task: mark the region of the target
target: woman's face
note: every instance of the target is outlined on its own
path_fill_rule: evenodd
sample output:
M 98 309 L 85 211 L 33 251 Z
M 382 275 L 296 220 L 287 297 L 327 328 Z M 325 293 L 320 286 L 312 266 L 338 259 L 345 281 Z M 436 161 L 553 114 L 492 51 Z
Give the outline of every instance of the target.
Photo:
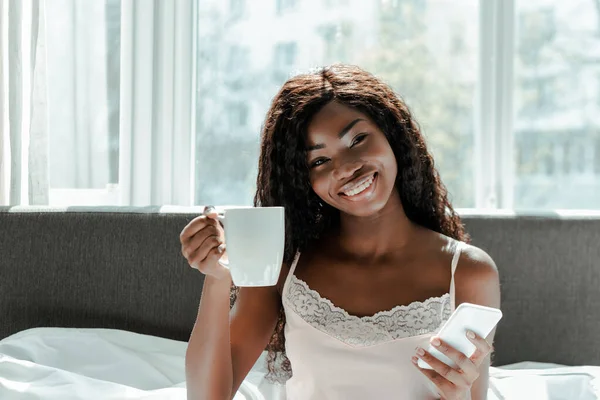
M 392 150 L 384 134 L 370 118 L 357 110 L 334 101 L 324 106 L 313 118 L 309 125 L 307 135 L 307 158 L 311 185 L 316 194 L 325 202 L 344 213 L 355 216 L 369 216 L 381 210 L 387 203 L 395 189 L 395 184 L 397 173 L 397 163 Z

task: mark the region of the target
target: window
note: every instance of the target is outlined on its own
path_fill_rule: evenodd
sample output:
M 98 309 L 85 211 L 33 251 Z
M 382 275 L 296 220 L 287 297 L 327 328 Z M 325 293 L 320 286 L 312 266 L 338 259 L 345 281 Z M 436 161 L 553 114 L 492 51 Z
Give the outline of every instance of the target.
M 0 165 L 0 202 L 62 205 L 97 204 L 250 204 L 254 196 L 260 132 L 270 102 L 285 80 L 293 74 L 336 62 L 354 63 L 384 79 L 405 100 L 420 125 L 453 205 L 458 208 L 557 209 L 599 209 L 600 205 L 600 9 L 593 0 L 523 0 L 328 0 L 308 3 L 295 0 L 248 1 L 244 0 L 184 0 L 159 2 L 50 0 L 40 3 L 41 16 L 36 26 L 32 11 L 39 2 L 5 2 L 1 23 L 13 26 L 7 15 L 8 7 L 23 7 L 25 39 L 12 39 L 10 28 L 4 44 L 17 40 L 23 47 L 23 58 L 8 57 L 7 46 L 0 45 L 4 61 L 11 71 L 21 69 L 22 110 L 23 132 L 5 131 L 6 112 L 2 116 L 2 140 L 22 134 L 22 150 L 12 159 L 25 171 L 16 173 Z M 13 178 L 20 182 L 18 192 L 3 183 Z M 13 99 L 5 88 L 0 84 L 1 99 Z M 35 196 L 27 192 L 29 183 L 37 187 Z
M 598 124 L 596 116 L 600 111 L 600 92 L 596 89 L 599 84 L 600 54 L 596 49 L 600 48 L 599 30 L 600 10 L 592 1 L 575 0 L 569 2 L 540 0 L 517 0 L 515 12 L 517 22 L 515 39 L 516 45 L 514 64 L 515 71 L 514 102 L 515 106 L 514 137 L 520 153 L 528 152 L 534 155 L 532 160 L 517 158 L 514 197 L 514 208 L 597 208 L 600 204 L 600 176 L 598 168 L 594 168 L 594 158 L 591 154 Z M 541 179 L 527 166 L 529 162 L 544 162 L 549 179 Z
M 243 46 L 234 44 L 229 47 L 229 49 L 224 70 L 224 82 L 228 89 L 232 91 L 240 91 L 244 89 L 244 86 L 248 86 L 250 82 L 248 82 L 248 72 L 249 50 Z
M 319 27 L 317 31 L 321 37 L 324 45 L 323 62 L 325 64 L 330 64 L 343 60 L 352 50 L 349 46 L 353 41 L 352 37 L 353 32 L 352 28 L 354 24 L 350 21 L 346 21 L 342 20 L 335 23 L 327 23 Z
M 600 177 L 600 135 L 598 136 L 597 136 L 595 141 L 594 156 L 594 168 L 593 170 L 595 175 L 599 175 Z
M 277 43 L 274 48 L 274 78 L 277 82 L 281 82 L 285 81 L 289 74 L 294 68 L 296 64 L 297 48 L 297 44 L 294 42 L 289 42 L 287 43 Z
M 241 102 L 239 103 L 231 103 L 228 108 L 229 119 L 230 123 L 230 129 L 237 129 L 245 127 L 248 121 L 248 115 L 249 111 L 247 105 Z
M 478 0 L 468 0 L 457 2 L 450 0 L 373 1 L 347 0 L 333 12 L 329 2 L 315 2 L 309 15 L 291 1 L 280 0 L 275 2 L 277 13 L 286 12 L 286 19 L 269 19 L 262 13 L 250 13 L 243 22 L 230 24 L 218 40 L 228 43 L 243 42 L 249 56 L 244 65 L 244 80 L 252 90 L 227 93 L 211 88 L 220 83 L 198 81 L 197 93 L 205 93 L 229 121 L 239 121 L 239 112 L 228 107 L 232 99 L 248 106 L 247 126 L 238 126 L 232 122 L 229 132 L 217 133 L 223 127 L 209 123 L 213 116 L 198 111 L 196 175 L 199 183 L 195 196 L 195 203 L 250 204 L 254 195 L 260 130 L 271 99 L 284 81 L 293 73 L 337 61 L 358 64 L 380 76 L 392 85 L 407 101 L 421 124 L 453 201 L 460 207 L 475 207 L 473 179 L 474 125 L 474 108 L 478 85 Z M 203 19 L 204 27 L 198 38 L 198 45 L 203 48 L 214 38 L 210 34 L 218 29 L 218 20 L 227 19 L 227 15 L 218 15 L 210 20 Z M 198 64 L 198 76 L 210 75 L 217 76 L 219 51 L 205 55 L 210 59 Z M 236 154 L 234 148 L 246 155 L 232 163 L 225 154 Z M 267 49 L 272 49 L 272 58 L 265 58 Z
M 229 0 L 229 2 L 230 10 L 229 15 L 232 20 L 236 20 L 242 18 L 245 12 L 245 0 Z
M 330 8 L 344 6 L 348 5 L 349 1 L 350 0 L 323 0 L 324 4 L 327 8 Z
M 296 0 L 275 0 L 276 7 L 276 11 L 277 15 L 280 15 L 288 11 L 293 10 L 296 6 Z
M 295 42 L 291 42 L 289 43 L 280 43 L 276 44 L 274 52 L 275 52 L 275 66 L 282 69 L 287 68 L 291 68 L 295 65 L 296 57 L 297 46 Z

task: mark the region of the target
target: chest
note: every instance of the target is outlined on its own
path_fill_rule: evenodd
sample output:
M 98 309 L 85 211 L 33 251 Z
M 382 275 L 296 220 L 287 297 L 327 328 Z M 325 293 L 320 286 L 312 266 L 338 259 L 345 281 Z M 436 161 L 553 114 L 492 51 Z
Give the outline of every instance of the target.
M 431 297 L 422 301 L 415 301 L 405 305 L 396 305 L 387 309 L 361 316 L 349 313 L 346 309 L 340 307 L 311 288 L 302 280 L 292 274 L 283 293 L 283 302 L 286 315 L 286 346 L 298 342 L 305 351 L 310 347 L 317 353 L 321 352 L 317 348 L 329 349 L 332 345 L 336 349 L 339 342 L 354 348 L 364 348 L 385 343 L 397 342 L 432 334 L 438 330 L 451 313 L 451 302 L 450 295 L 446 293 L 438 297 Z
M 451 275 L 450 264 L 438 257 L 417 258 L 413 257 L 391 259 L 369 265 L 363 265 L 352 261 L 314 256 L 299 259 L 295 272 L 296 284 L 300 281 L 312 294 L 328 301 L 351 316 L 368 317 L 403 306 L 408 306 L 423 302 L 431 298 L 439 298 L 448 293 Z

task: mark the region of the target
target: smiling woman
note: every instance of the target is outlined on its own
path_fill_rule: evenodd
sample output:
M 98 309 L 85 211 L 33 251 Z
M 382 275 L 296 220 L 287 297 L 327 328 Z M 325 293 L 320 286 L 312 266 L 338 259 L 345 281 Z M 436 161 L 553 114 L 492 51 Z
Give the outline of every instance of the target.
M 285 238 L 284 265 L 276 286 L 257 288 L 233 288 L 234 306 L 229 314 L 230 273 L 217 263 L 222 228 L 207 217 L 199 217 L 186 226 L 181 245 L 195 267 L 207 275 L 197 322 L 187 350 L 188 393 L 190 397 L 229 396 L 237 389 L 263 349 L 267 348 L 269 377 L 286 382 L 287 399 L 364 398 L 449 399 L 484 399 L 487 392 L 491 333 L 488 338 L 468 337 L 478 350 L 468 358 L 446 343 L 439 342 L 439 349 L 456 363 L 455 369 L 434 360 L 425 349 L 430 341 L 436 345 L 435 335 L 459 303 L 467 302 L 499 308 L 500 302 L 498 274 L 494 263 L 484 251 L 465 243 L 469 239 L 450 202 L 419 128 L 407 107 L 384 82 L 359 67 L 339 64 L 290 78 L 276 95 L 267 114 L 262 134 L 255 207 L 281 206 L 285 208 Z M 426 361 L 434 370 L 421 370 L 416 364 L 418 357 Z M 208 254 L 203 260 L 193 254 Z

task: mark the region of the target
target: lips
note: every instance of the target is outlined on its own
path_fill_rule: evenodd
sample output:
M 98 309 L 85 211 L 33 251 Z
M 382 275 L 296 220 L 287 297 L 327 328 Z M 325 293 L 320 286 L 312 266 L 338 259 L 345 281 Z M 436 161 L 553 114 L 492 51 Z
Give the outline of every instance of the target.
M 376 177 L 376 173 L 371 173 L 371 174 L 358 178 L 357 178 L 343 186 L 338 194 L 350 197 L 355 196 L 363 192 L 369 188 L 373 183 Z

